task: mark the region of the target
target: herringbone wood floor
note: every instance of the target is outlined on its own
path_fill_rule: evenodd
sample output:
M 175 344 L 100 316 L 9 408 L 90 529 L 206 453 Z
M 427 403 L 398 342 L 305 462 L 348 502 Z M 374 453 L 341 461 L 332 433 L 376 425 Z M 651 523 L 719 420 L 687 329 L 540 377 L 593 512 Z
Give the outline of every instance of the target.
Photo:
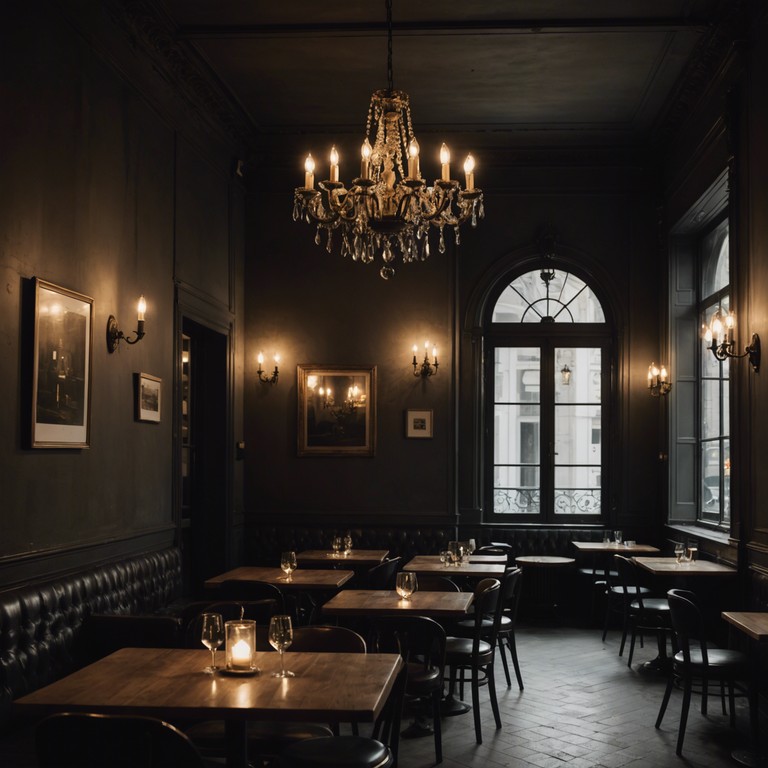
M 729 729 L 728 718 L 722 715 L 718 698 L 711 701 L 707 718 L 700 715 L 698 696 L 692 703 L 682 760 L 674 753 L 682 694 L 675 690 L 661 730 L 653 728 L 666 680 L 660 674 L 643 671 L 642 663 L 656 656 L 656 643 L 652 640 L 636 652 L 632 670 L 618 654 L 619 632 L 610 632 L 605 644 L 601 643 L 600 630 L 529 624 L 518 628 L 518 647 L 525 687 L 521 693 L 515 683 L 507 690 L 500 663 L 496 674 L 503 729 L 496 731 L 485 688 L 481 690 L 484 744 L 476 745 L 471 714 L 444 719 L 444 768 L 625 768 L 699 768 L 736 766 L 730 752 L 748 744 L 748 723 L 746 703 L 738 703 L 737 729 Z M 33 768 L 35 764 L 29 732 L 0 740 L 0 765 L 4 768 Z M 427 768 L 434 764 L 433 739 L 428 738 L 401 740 L 399 768 Z

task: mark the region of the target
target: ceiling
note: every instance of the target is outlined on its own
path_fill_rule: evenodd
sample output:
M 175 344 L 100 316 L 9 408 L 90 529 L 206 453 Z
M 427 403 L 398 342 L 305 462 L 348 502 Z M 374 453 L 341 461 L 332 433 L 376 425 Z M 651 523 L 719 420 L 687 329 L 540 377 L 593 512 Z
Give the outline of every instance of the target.
M 393 85 L 410 93 L 415 133 L 464 133 L 473 135 L 473 144 L 605 144 L 628 147 L 650 141 L 668 115 L 686 69 L 710 42 L 717 23 L 737 3 L 720 0 L 621 0 L 393 0 Z M 386 11 L 384 1 L 294 0 L 157 0 L 167 13 L 178 39 L 210 72 L 220 91 L 233 100 L 256 136 L 281 138 L 312 133 L 362 136 L 371 92 L 387 86 Z

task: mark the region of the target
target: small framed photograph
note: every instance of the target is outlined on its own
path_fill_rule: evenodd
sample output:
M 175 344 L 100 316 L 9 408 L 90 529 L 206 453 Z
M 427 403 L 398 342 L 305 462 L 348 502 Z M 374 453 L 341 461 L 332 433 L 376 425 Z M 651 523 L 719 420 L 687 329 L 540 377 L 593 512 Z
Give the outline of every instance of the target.
M 135 373 L 136 383 L 135 417 L 138 421 L 158 423 L 161 421 L 162 382 L 160 378 L 144 373 Z
M 406 411 L 406 438 L 433 438 L 433 410 L 409 410 Z
M 90 431 L 91 371 L 93 299 L 34 277 L 34 317 L 32 363 L 31 430 L 31 448 L 88 448 Z

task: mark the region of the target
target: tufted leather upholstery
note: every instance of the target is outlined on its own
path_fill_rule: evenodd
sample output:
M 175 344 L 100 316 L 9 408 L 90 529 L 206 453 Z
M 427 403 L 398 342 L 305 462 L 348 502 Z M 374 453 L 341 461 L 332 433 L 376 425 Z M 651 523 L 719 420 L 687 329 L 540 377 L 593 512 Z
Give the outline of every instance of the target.
M 152 613 L 168 605 L 181 594 L 181 551 L 174 548 L 144 554 L 45 582 L 35 583 L 0 593 L 0 728 L 9 721 L 12 700 L 47 684 L 69 673 L 78 666 L 82 650 L 84 621 L 92 614 L 127 614 Z

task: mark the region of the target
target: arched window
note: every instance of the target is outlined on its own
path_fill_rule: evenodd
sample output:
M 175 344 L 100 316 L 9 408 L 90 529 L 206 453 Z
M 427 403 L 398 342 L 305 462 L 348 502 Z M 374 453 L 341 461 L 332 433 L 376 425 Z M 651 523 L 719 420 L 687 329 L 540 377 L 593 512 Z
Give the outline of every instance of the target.
M 607 485 L 606 464 L 607 449 L 604 426 L 608 423 L 609 380 L 612 335 L 602 304 L 591 286 L 578 275 L 550 265 L 501 280 L 496 287 L 496 299 L 490 303 L 484 326 L 487 445 L 485 518 L 490 521 L 551 523 L 555 524 L 597 522 L 604 512 Z

